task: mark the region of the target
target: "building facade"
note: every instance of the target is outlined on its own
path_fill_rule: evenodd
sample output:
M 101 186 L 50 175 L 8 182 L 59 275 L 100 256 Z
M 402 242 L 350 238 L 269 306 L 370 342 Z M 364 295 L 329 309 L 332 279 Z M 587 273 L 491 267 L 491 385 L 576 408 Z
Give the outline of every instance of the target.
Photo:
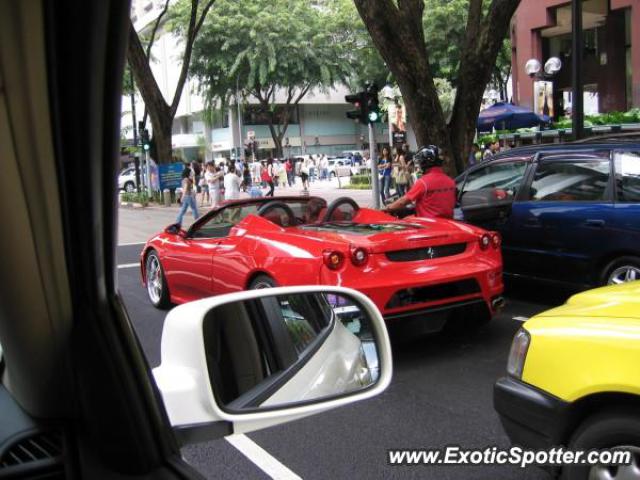
M 583 34 L 584 46 L 583 77 L 585 93 L 585 113 L 601 113 L 615 111 L 623 111 L 640 106 L 640 0 L 583 0 Z M 522 0 L 512 20 L 511 29 L 512 50 L 513 100 L 516 104 L 536 109 L 537 101 L 536 96 L 544 94 L 536 89 L 535 79 L 529 77 L 525 71 L 525 64 L 530 59 L 538 59 L 543 65 L 547 59 L 554 56 L 560 58 L 563 65 L 561 70 L 550 79 L 550 98 L 552 115 L 558 117 L 570 112 L 571 102 L 571 54 L 571 2 L 566 0 Z

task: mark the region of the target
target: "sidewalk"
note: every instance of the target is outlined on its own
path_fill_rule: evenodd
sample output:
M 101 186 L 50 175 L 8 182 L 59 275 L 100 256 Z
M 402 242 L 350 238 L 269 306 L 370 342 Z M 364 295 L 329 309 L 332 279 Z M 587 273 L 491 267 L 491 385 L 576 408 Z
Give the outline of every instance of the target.
M 175 204 L 169 207 L 154 205 L 144 208 L 135 208 L 123 207 L 119 208 L 118 231 L 118 244 L 143 243 L 167 226 L 175 222 L 180 207 Z M 340 197 L 345 196 L 353 198 L 359 205 L 367 207 L 373 205 L 372 190 L 361 190 L 339 189 L 337 179 L 329 181 L 317 181 L 310 184 L 309 195 L 324 198 L 328 203 Z M 301 185 L 299 181 L 295 187 L 275 188 L 275 197 L 284 196 L 297 196 L 302 194 Z M 190 212 L 185 215 L 183 225 L 187 228 L 193 221 L 193 217 Z M 199 207 L 200 201 L 198 196 L 198 208 L 200 216 L 209 211 L 208 207 Z M 348 184 L 348 179 L 341 179 L 342 185 Z M 249 198 L 249 194 L 241 193 L 241 198 Z

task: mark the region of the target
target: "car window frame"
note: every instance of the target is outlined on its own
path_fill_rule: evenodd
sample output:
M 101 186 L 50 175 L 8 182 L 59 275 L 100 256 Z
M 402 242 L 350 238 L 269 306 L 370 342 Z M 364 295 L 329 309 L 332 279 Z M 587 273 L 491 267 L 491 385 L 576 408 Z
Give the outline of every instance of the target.
M 255 206 L 259 207 L 257 203 L 249 202 L 250 203 L 233 204 L 225 205 L 216 210 L 212 211 L 210 215 L 209 214 L 202 218 L 202 221 L 199 221 L 193 224 L 189 229 L 186 236 L 187 239 L 196 241 L 201 240 L 223 239 L 229 237 L 229 234 L 217 237 L 196 237 L 195 235 L 197 231 L 209 223 L 216 217 L 223 214 L 226 211 L 231 208 L 238 208 L 240 209 L 251 206 Z M 239 223 L 250 214 L 248 214 L 237 223 Z M 238 224 L 236 223 L 230 228 L 232 229 Z
M 511 162 L 517 162 L 521 161 L 525 163 L 525 170 L 522 177 L 522 182 L 518 190 L 514 199 L 517 198 L 522 190 L 534 160 L 535 155 L 525 154 L 526 155 L 510 156 L 505 156 L 476 164 L 471 168 L 464 172 L 464 176 L 461 182 L 461 186 L 457 192 L 457 201 L 460 202 L 465 187 L 468 181 L 468 176 L 476 172 L 481 169 L 486 168 L 492 165 L 496 165 Z
M 556 149 L 537 152 L 528 172 L 527 173 L 526 181 L 517 196 L 516 201 L 536 204 L 540 204 L 554 202 L 563 202 L 560 200 L 535 200 L 531 198 L 530 192 L 536 172 L 542 163 L 558 163 L 569 162 L 579 160 L 575 158 L 559 160 L 555 159 L 546 161 L 545 157 L 556 155 L 573 156 L 583 154 L 595 154 L 598 152 L 608 152 L 608 154 L 601 157 L 600 159 L 596 158 L 584 159 L 585 162 L 592 161 L 603 161 L 608 158 L 609 164 L 609 175 L 607 188 L 605 190 L 607 198 L 596 200 L 579 200 L 569 201 L 566 203 L 592 204 L 603 203 L 614 203 L 614 186 L 615 188 L 613 165 L 613 149 L 609 147 L 604 146 L 600 148 L 578 149 Z
M 633 153 L 638 156 L 638 160 L 640 163 L 640 146 L 636 146 L 635 148 L 631 147 L 628 147 L 611 149 L 611 163 L 613 187 L 613 203 L 623 205 L 640 205 L 640 200 L 636 202 L 631 201 L 619 200 L 619 193 L 623 193 L 621 191 L 619 192 L 618 184 L 616 176 L 617 172 L 615 162 L 616 164 L 616 154 Z

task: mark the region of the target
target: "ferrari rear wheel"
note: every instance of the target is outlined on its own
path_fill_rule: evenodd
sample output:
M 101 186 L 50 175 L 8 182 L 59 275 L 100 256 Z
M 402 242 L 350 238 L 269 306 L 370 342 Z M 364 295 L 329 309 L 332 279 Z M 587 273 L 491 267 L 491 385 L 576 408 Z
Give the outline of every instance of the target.
M 279 285 L 272 278 L 265 274 L 260 274 L 253 279 L 249 285 L 249 289 L 260 289 L 277 287 Z
M 145 263 L 145 272 L 147 291 L 149 298 L 154 307 L 161 309 L 167 309 L 170 305 L 169 294 L 167 285 L 163 270 L 157 252 L 153 250 L 147 255 Z

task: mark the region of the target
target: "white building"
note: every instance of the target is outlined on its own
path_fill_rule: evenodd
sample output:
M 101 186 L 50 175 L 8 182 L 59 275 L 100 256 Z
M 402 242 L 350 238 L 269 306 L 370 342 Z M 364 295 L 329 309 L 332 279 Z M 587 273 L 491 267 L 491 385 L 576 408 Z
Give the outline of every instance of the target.
M 197 93 L 197 83 L 190 78 L 185 85 L 173 125 L 173 139 L 174 154 L 186 160 L 233 156 L 234 148 L 241 148 L 248 136 L 254 136 L 258 144 L 258 157 L 273 156 L 275 146 L 265 120 L 254 107 L 258 102 L 254 98 L 240 108 L 242 118 L 238 122 L 238 107 L 234 104 L 215 125 L 207 126 L 203 120 L 204 101 Z M 329 155 L 352 149 L 361 149 L 368 144 L 367 128 L 346 118 L 346 112 L 353 107 L 344 101 L 344 96 L 350 92 L 343 85 L 327 93 L 310 92 L 302 100 L 293 113 L 283 142 L 285 156 L 303 153 L 324 153 Z M 183 46 L 175 36 L 159 27 L 151 54 L 151 67 L 156 80 L 168 103 L 170 103 L 178 81 Z M 164 6 L 164 0 L 133 0 L 131 14 L 137 32 L 152 27 L 156 18 Z M 133 138 L 130 97 L 123 97 L 123 108 L 122 126 L 128 138 Z M 389 133 L 387 125 L 375 125 L 377 144 L 388 143 Z M 135 105 L 137 121 L 142 118 L 144 107 L 142 100 L 138 94 Z M 147 120 L 147 126 L 151 131 L 151 122 Z

